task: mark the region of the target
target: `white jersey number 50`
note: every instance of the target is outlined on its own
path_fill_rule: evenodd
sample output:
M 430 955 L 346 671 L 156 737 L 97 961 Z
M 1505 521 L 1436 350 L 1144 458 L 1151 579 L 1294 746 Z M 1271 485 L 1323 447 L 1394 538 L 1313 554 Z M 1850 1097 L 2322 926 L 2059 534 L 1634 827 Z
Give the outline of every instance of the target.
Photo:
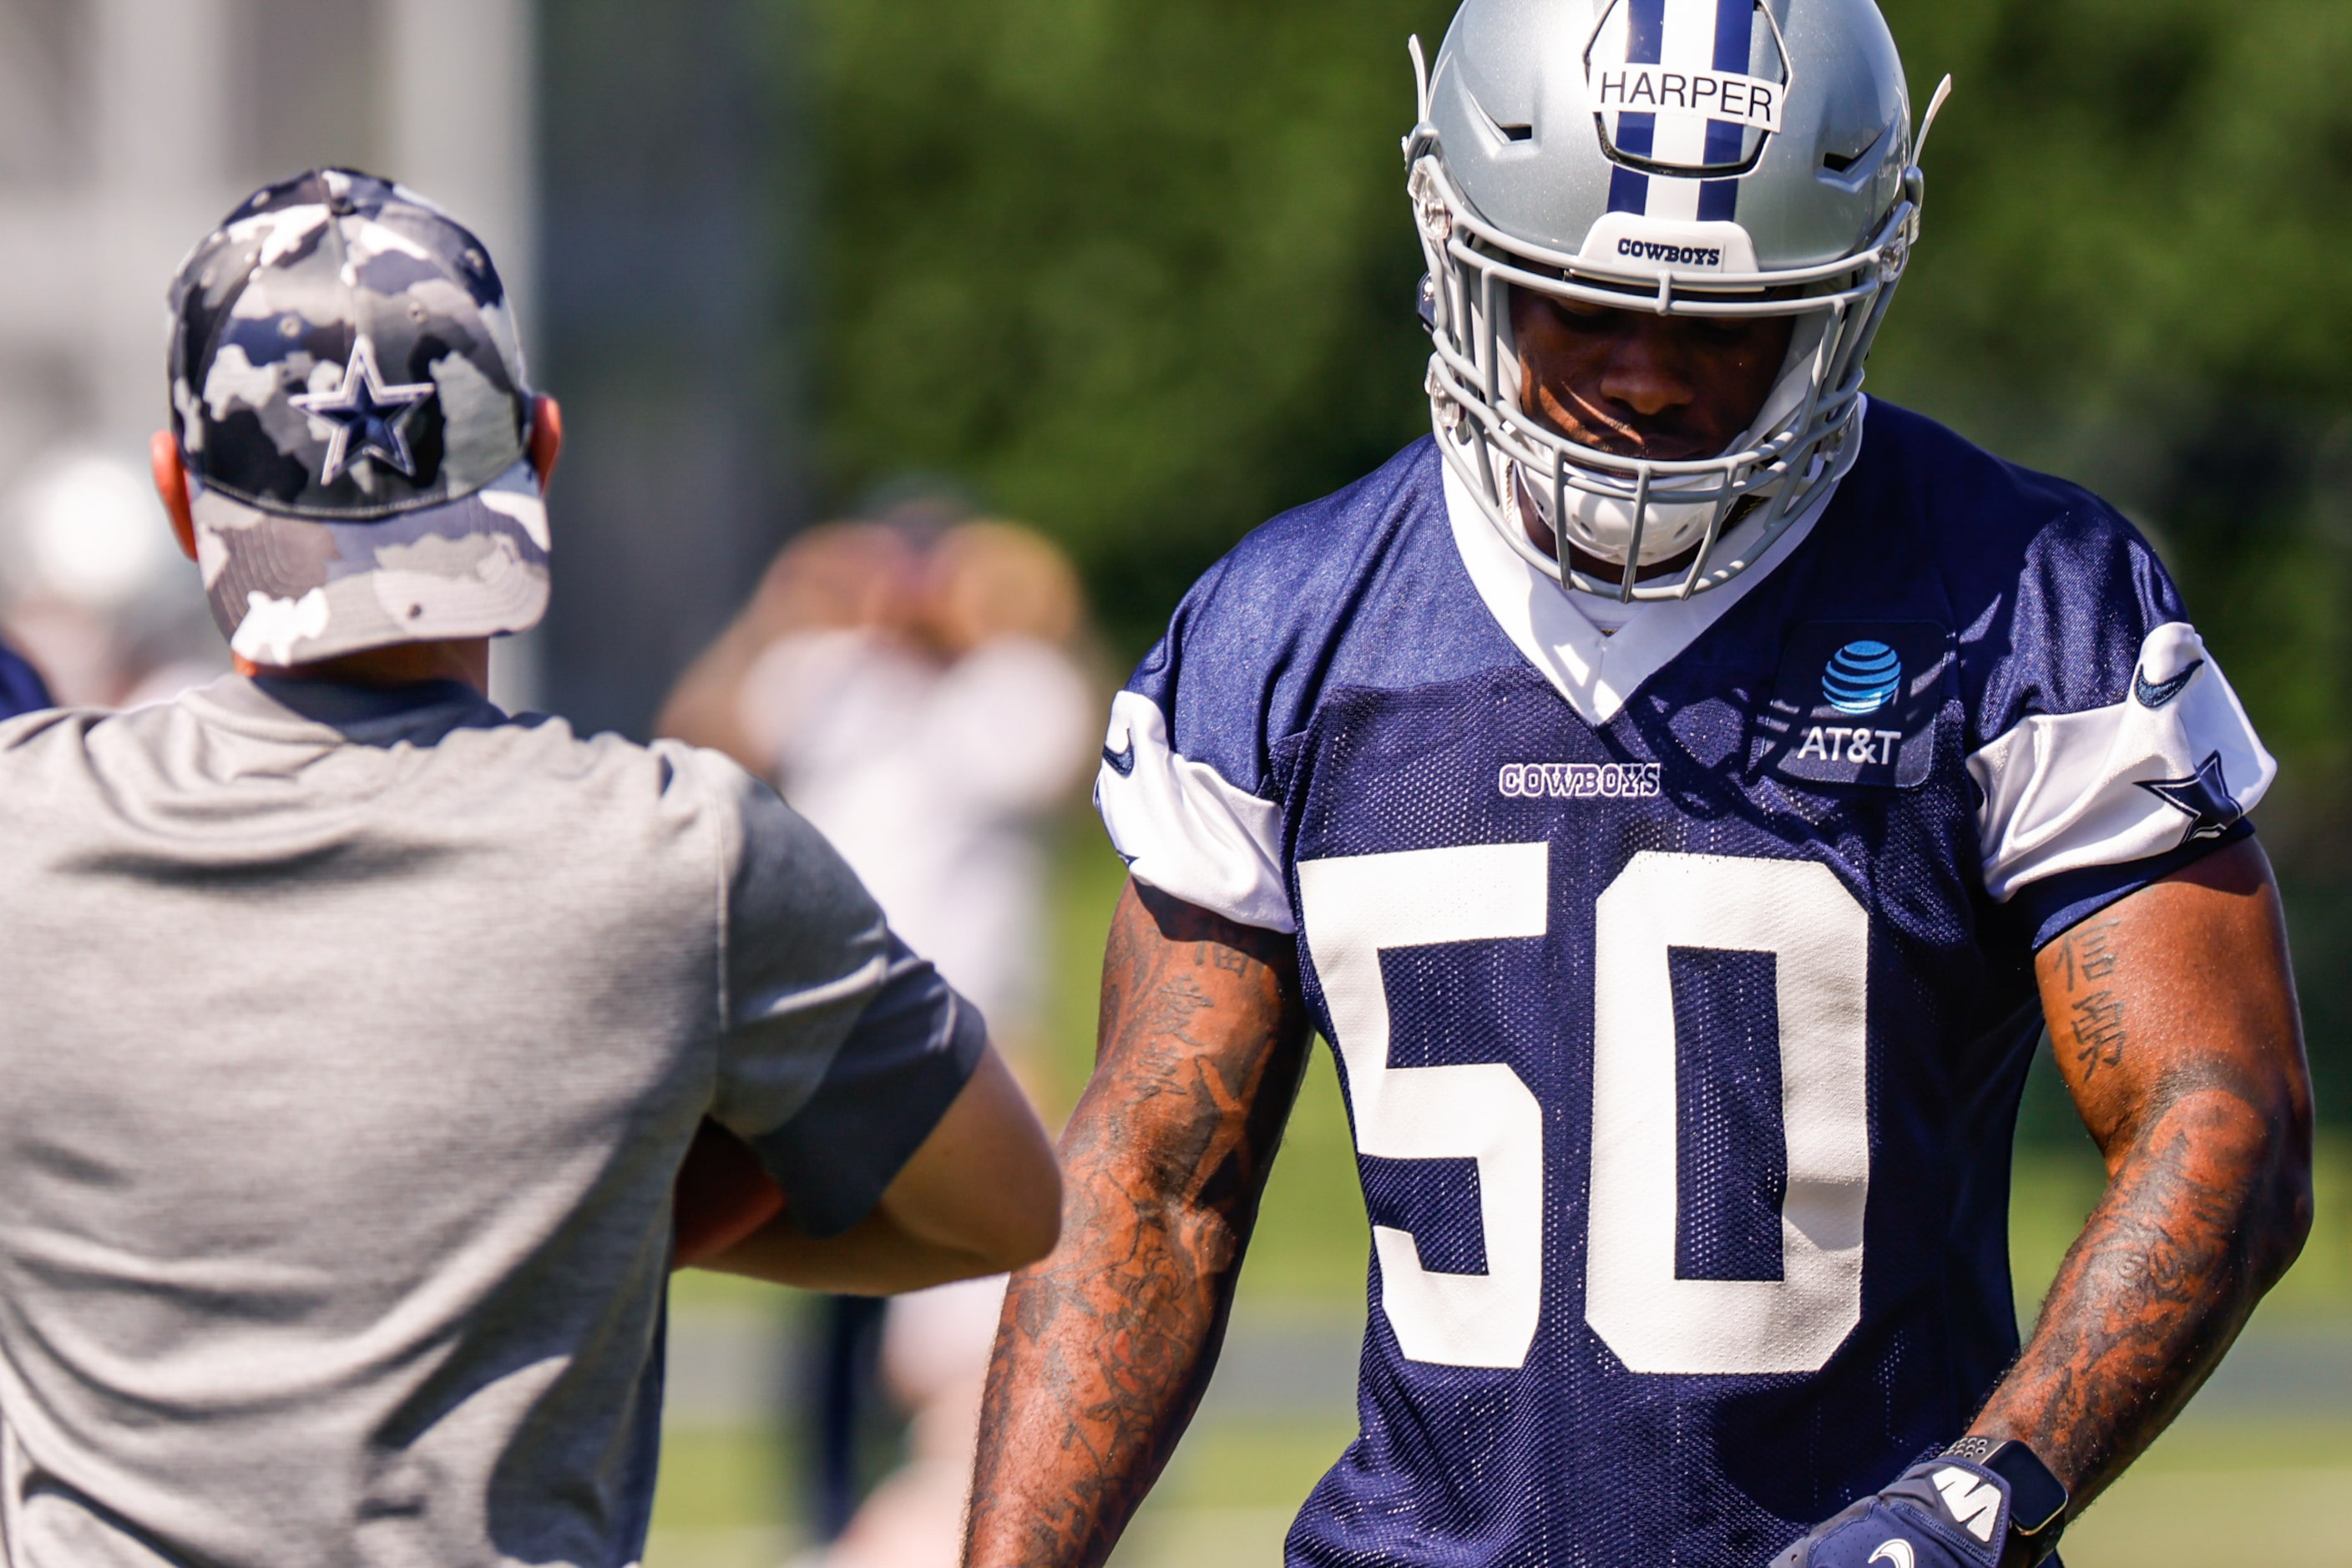
M 1591 1138 L 1586 1292 L 1586 1321 L 1633 1371 L 1681 1373 L 1801 1373 L 1819 1369 L 1858 1321 L 1868 1163 L 1864 1033 L 1868 917 L 1831 870 L 1817 863 L 1642 852 L 1596 903 Z M 1391 1159 L 1475 1159 L 1487 1271 L 1480 1276 L 1425 1270 L 1410 1233 L 1375 1226 L 1384 1310 L 1406 1357 L 1431 1363 L 1507 1368 L 1523 1364 L 1543 1309 L 1543 1113 L 1532 1092 L 1506 1063 L 1391 1068 L 1390 1010 L 1379 957 L 1383 949 L 1544 936 L 1549 925 L 1549 846 L 1532 842 L 1307 861 L 1298 868 L 1306 938 L 1345 1063 L 1360 1152 Z M 1675 1277 L 1678 1144 L 1675 1033 L 1668 949 L 1675 947 L 1760 952 L 1774 955 L 1787 1174 L 1780 1280 L 1685 1279 Z

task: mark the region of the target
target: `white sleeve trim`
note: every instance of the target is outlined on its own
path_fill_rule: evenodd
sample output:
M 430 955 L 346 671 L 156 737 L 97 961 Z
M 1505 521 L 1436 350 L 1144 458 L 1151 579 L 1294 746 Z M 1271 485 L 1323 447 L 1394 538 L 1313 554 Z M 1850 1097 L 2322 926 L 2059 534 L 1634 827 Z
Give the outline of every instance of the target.
M 2226 795 L 2241 815 L 2255 806 L 2276 776 L 2277 763 L 2262 745 L 2235 695 L 2191 626 L 2174 621 L 2156 627 L 2141 645 L 2131 693 L 2112 706 L 2071 714 L 2030 716 L 1969 757 L 1967 765 L 1985 796 L 1978 819 L 1986 887 L 1995 900 L 2006 901 L 2027 884 L 2063 872 L 2149 858 L 2181 847 L 2193 833 L 2222 830 L 2188 805 L 2145 786 L 2170 782 L 2196 788 L 2202 773 L 2205 795 Z
M 1133 692 L 1116 696 L 1095 797 L 1111 840 L 1138 881 L 1238 922 L 1284 933 L 1296 931 L 1281 861 L 1282 808 L 1233 785 L 1207 765 L 1173 752 L 1165 716 L 1155 703 Z

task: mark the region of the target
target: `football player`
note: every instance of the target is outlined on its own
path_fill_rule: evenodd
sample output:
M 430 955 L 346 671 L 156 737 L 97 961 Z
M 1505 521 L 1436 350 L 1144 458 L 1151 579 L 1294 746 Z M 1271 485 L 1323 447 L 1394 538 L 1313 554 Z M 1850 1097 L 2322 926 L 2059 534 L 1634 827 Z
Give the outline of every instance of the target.
M 2298 1249 L 2309 1221 L 2309 1092 L 2275 888 L 2245 817 L 2276 772 L 2157 554 L 2096 496 L 1997 459 L 1922 416 L 1862 396 L 1864 361 L 1919 230 L 1924 182 L 1897 50 L 1871 0 L 1468 0 L 1426 78 L 1406 161 L 1423 247 L 1434 432 L 1357 484 L 1259 529 L 1198 583 L 1114 707 L 1098 803 L 1133 878 L 1108 939 L 1099 1068 L 1064 1142 L 1071 1193 L 1061 1249 L 1014 1281 L 992 1373 L 967 1561 L 978 1568 L 1102 1563 L 1202 1394 L 1311 1031 L 1339 1058 L 1373 1238 L 1358 1437 L 1310 1496 L 1287 1539 L 1289 1563 L 1988 1567 L 2047 1561 L 2061 1531 L 2178 1413 Z M 2042 1028 L 2111 1178 L 2021 1351 L 2005 1242 L 2013 1113 Z

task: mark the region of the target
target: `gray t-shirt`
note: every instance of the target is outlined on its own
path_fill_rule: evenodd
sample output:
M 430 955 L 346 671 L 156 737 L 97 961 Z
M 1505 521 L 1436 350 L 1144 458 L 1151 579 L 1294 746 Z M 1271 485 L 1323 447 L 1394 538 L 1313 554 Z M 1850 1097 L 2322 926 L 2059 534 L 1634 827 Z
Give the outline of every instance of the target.
M 125 713 L 38 713 L 0 726 L 0 1520 L 1 1556 L 18 1568 L 465 1568 L 495 1563 L 622 1568 L 642 1551 L 655 1464 L 672 1181 L 700 1118 L 710 1114 L 756 1148 L 807 1231 L 835 1233 L 862 1218 L 961 1089 L 985 1044 L 979 1017 L 889 933 L 873 902 L 829 847 L 762 785 L 712 752 L 575 735 L 559 720 L 509 718 L 462 687 L 360 689 L 230 679 L 170 704 Z

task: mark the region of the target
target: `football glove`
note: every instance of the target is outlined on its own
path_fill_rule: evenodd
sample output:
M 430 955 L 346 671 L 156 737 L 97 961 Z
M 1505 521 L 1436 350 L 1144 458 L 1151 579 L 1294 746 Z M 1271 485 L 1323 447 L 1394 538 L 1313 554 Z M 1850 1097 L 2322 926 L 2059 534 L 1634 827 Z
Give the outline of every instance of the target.
M 1820 1525 L 1773 1560 L 1770 1568 L 1999 1568 L 2010 1539 L 2011 1500 L 2009 1482 L 1976 1463 L 1941 1456 L 1918 1464 L 1880 1492 L 1861 1500 Z

